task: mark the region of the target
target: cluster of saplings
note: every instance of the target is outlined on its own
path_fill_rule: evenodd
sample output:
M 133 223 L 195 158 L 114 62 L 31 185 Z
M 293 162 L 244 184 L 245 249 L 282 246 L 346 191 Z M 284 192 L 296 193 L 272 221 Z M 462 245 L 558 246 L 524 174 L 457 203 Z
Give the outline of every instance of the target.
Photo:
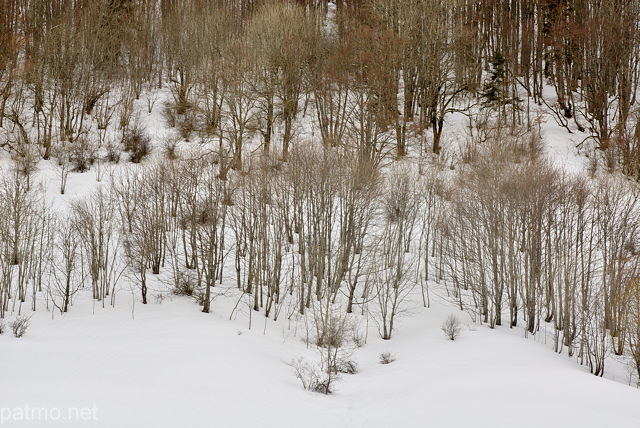
M 437 163 L 395 162 L 381 168 L 353 152 L 298 144 L 286 162 L 259 154 L 249 157 L 242 174 L 232 173 L 222 180 L 218 156 L 191 147 L 143 164 L 126 164 L 114 169 L 92 194 L 74 200 L 66 212 L 54 212 L 44 200 L 44 193 L 17 169 L 3 175 L 0 197 L 4 211 L 0 217 L 1 250 L 0 316 L 18 310 L 27 301 L 34 311 L 40 299 L 63 313 L 69 310 L 76 292 L 87 287 L 99 303 L 113 304 L 124 283 L 137 287 L 143 304 L 168 281 L 175 293 L 195 296 L 205 313 L 211 310 L 214 296 L 235 288 L 242 304 L 270 318 L 310 315 L 315 344 L 336 351 L 350 334 L 358 340 L 353 324 L 362 316 L 375 322 L 383 339 L 391 339 L 396 318 L 417 301 L 429 302 L 429 280 L 440 283 L 452 300 L 482 324 L 520 326 L 532 334 L 551 331 L 557 352 L 566 351 L 601 376 L 607 355 L 616 354 L 640 361 L 640 297 L 639 272 L 640 192 L 636 183 L 615 174 L 573 175 L 553 167 L 542 155 L 537 135 L 515 136 L 496 127 L 481 143 L 470 142 L 455 170 Z

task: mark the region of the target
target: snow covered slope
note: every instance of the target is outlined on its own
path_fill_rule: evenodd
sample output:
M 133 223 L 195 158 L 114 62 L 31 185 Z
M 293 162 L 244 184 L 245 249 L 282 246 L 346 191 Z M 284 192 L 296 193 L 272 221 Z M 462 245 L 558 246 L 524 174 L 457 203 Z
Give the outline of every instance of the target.
M 344 376 L 334 395 L 326 396 L 303 390 L 286 363 L 301 355 L 310 355 L 299 331 L 295 335 L 286 320 L 263 324 L 264 318 L 257 316 L 250 331 L 245 318 L 228 321 L 232 300 L 216 302 L 214 314 L 201 314 L 194 303 L 182 298 L 133 307 L 123 297 L 115 308 L 97 308 L 92 316 L 91 300 L 80 301 L 68 315 L 52 319 L 44 310 L 35 314 L 28 335 L 18 340 L 7 334 L 0 335 L 0 360 L 3 366 L 0 384 L 0 409 L 3 413 L 5 427 L 294 427 L 512 427 L 637 427 L 640 420 L 640 390 L 590 375 L 585 368 L 531 340 L 520 337 L 520 332 L 493 331 L 484 326 L 466 326 L 459 339 L 451 343 L 439 329 L 443 319 L 456 310 L 443 303 L 401 320 L 397 335 L 390 341 L 380 340 L 372 329 L 368 343 L 355 353 L 361 372 Z M 25 406 L 48 410 L 47 419 L 20 421 L 14 418 L 39 416 L 24 411 Z M 378 358 L 381 352 L 392 352 L 397 360 L 389 365 L 379 365 Z M 82 421 L 71 410 L 78 408 L 92 409 Z
M 304 390 L 287 363 L 301 356 L 313 358 L 316 354 L 304 344 L 301 327 L 283 317 L 276 323 L 254 313 L 250 331 L 245 313 L 229 321 L 236 299 L 232 297 L 215 300 L 212 314 L 203 314 L 193 301 L 178 297 L 143 306 L 122 293 L 115 308 L 94 308 L 89 292 L 80 295 L 71 312 L 61 317 L 40 307 L 25 338 L 15 339 L 8 332 L 0 336 L 0 427 L 134 427 L 487 427 L 640 427 L 640 390 L 627 386 L 623 371 L 613 363 L 606 379 L 596 377 L 567 357 L 553 353 L 549 346 L 523 337 L 523 330 L 468 325 L 456 342 L 448 341 L 440 330 L 441 322 L 452 312 L 467 321 L 467 316 L 443 301 L 400 319 L 392 341 L 381 341 L 374 326 L 369 328 L 368 343 L 354 353 L 361 372 L 344 376 L 333 395 L 325 396 Z M 588 162 L 574 149 L 582 137 L 567 134 L 549 121 L 541 126 L 550 157 L 570 171 L 583 170 Z M 44 161 L 39 167 L 56 209 L 65 209 L 66 203 L 96 185 L 94 171 L 70 176 L 66 196 L 55 195 L 58 184 L 54 167 Z M 382 366 L 378 360 L 381 352 L 390 352 L 397 357 L 394 363 Z M 149 118 L 150 130 L 163 128 L 155 116 Z M 88 411 L 79 417 L 76 410 Z

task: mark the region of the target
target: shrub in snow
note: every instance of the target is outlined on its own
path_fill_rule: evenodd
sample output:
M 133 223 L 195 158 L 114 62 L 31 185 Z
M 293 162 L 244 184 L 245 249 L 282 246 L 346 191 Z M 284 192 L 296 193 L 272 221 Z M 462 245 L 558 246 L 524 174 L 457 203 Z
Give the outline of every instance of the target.
M 332 392 L 329 381 L 325 379 L 325 380 L 319 382 L 315 384 L 316 385 L 312 388 L 313 392 L 321 393 L 327 395 L 332 393 Z
M 177 117 L 177 113 L 176 113 L 174 104 L 169 102 L 165 102 L 162 107 L 161 114 L 166 124 L 170 128 L 174 128 L 176 125 Z
M 158 304 L 162 304 L 162 303 L 168 296 L 165 294 L 161 292 L 160 292 L 156 294 L 155 295 L 155 299 Z
M 460 321 L 457 316 L 451 314 L 446 318 L 441 327 L 442 330 L 449 339 L 453 341 L 458 337 L 461 331 L 461 325 Z
M 186 296 L 190 297 L 194 295 L 195 287 L 195 282 L 193 278 L 189 274 L 184 272 L 181 270 L 177 272 L 175 280 L 175 285 L 172 291 L 174 295 L 182 296 Z
M 75 139 L 77 140 L 68 146 L 69 153 L 68 155 L 72 165 L 72 171 L 82 173 L 90 170 L 96 159 L 96 149 L 91 145 L 87 139 L 83 138 Z
M 344 331 L 341 325 L 337 326 L 333 324 L 326 325 L 318 336 L 316 340 L 316 345 L 319 347 L 329 347 L 338 348 L 343 345 L 344 339 Z
M 350 374 L 356 374 L 358 371 L 358 365 L 355 361 L 348 359 L 341 359 L 335 363 L 335 370 L 337 373 Z
M 328 313 L 315 317 L 317 335 L 314 343 L 319 347 L 326 348 L 332 348 L 336 349 L 342 347 L 349 339 L 349 335 L 355 327 L 349 320 L 348 316 L 335 310 L 333 307 Z
M 290 362 L 289 365 L 292 369 L 295 377 L 300 380 L 304 388 L 311 391 L 321 393 L 327 395 L 332 393 L 332 385 L 337 378 L 334 376 L 329 376 L 317 366 L 310 363 L 303 358 L 299 358 Z
M 109 141 L 106 145 L 106 149 L 105 160 L 112 163 L 117 164 L 120 160 L 122 152 L 121 148 L 119 144 L 113 141 Z
M 199 306 L 204 306 L 206 301 L 207 301 L 205 291 L 199 290 L 197 290 L 194 295 L 196 302 Z M 209 304 L 211 301 L 212 300 L 209 300 Z
M 176 150 L 179 139 L 176 136 L 166 137 L 163 144 L 166 157 L 170 160 L 176 160 L 178 157 Z
M 138 163 L 150 153 L 151 149 L 151 139 L 143 128 L 138 124 L 133 124 L 135 125 L 125 131 L 122 142 L 125 150 L 129 152 L 131 162 Z
M 394 355 L 389 352 L 384 352 L 380 354 L 379 359 L 380 364 L 389 364 L 395 361 L 395 355 Z
M 0 318 L 0 334 L 3 334 L 5 330 L 6 326 L 4 320 L 1 320 Z
M 356 328 L 353 332 L 352 337 L 352 341 L 355 346 L 359 348 L 364 346 L 366 343 L 366 336 L 362 333 Z
M 19 316 L 14 320 L 9 323 L 9 325 L 15 337 L 18 338 L 23 337 L 27 330 L 30 325 L 30 321 L 31 317 Z
M 190 112 L 188 112 L 183 115 L 179 117 L 176 124 L 181 138 L 187 141 L 189 141 L 190 136 L 192 132 L 196 129 L 196 119 L 195 115 Z

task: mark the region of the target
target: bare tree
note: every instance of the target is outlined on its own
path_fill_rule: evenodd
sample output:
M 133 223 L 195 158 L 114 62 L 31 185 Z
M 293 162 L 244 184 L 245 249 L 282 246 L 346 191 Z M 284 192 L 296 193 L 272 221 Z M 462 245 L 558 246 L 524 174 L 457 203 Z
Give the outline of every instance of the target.
M 381 337 L 386 340 L 390 339 L 394 330 L 395 318 L 403 312 L 405 301 L 414 288 L 413 278 L 408 274 L 413 268 L 414 259 L 410 254 L 412 246 L 412 237 L 415 226 L 420 201 L 409 170 L 398 168 L 388 178 L 386 189 L 383 199 L 384 216 L 382 229 L 377 241 L 372 265 L 368 277 L 368 281 L 373 288 L 377 304 L 375 308 L 377 315 L 374 319 L 378 324 Z
M 349 116 L 347 131 L 348 140 L 353 149 L 362 158 L 377 165 L 387 154 L 395 136 L 389 130 L 395 124 L 398 114 L 397 92 L 398 94 L 397 38 L 391 30 L 356 21 L 350 25 L 343 44 L 349 47 L 348 60 L 352 82 L 348 109 L 352 112 Z M 405 151 L 403 144 L 396 145 L 396 155 L 404 157 Z
M 232 155 L 231 167 L 237 170 L 242 170 L 242 157 L 244 141 L 257 129 L 258 122 L 257 113 L 257 101 L 256 96 L 251 87 L 253 62 L 252 53 L 244 40 L 230 42 L 224 51 L 224 56 L 221 81 L 221 87 L 225 94 L 225 101 L 222 107 L 221 116 L 222 120 L 221 127 L 222 136 L 229 141 Z
M 613 350 L 617 354 L 622 354 L 625 342 L 623 325 L 625 310 L 622 297 L 626 294 L 626 288 L 640 273 L 640 261 L 637 256 L 638 246 L 640 246 L 640 222 L 639 218 L 640 202 L 640 193 L 635 185 L 628 186 L 628 182 L 611 178 L 604 178 L 598 185 L 594 199 L 597 203 L 596 208 L 596 217 L 598 224 L 600 249 L 602 256 L 601 281 L 603 289 L 604 319 L 605 328 L 609 330 L 612 337 Z
M 305 88 L 305 75 L 311 62 L 315 60 L 319 35 L 317 20 L 312 17 L 313 12 L 295 3 L 283 2 L 259 8 L 247 28 L 248 43 L 257 53 L 257 66 L 254 90 L 259 96 L 263 119 L 264 151 L 268 154 L 276 116 L 281 117 L 284 127 L 282 138 L 282 159 L 288 161 L 289 147 L 293 137 L 293 125 L 299 110 L 299 102 Z
M 116 211 L 115 198 L 111 191 L 103 186 L 99 186 L 93 193 L 82 199 L 74 201 L 72 205 L 73 220 L 74 226 L 82 243 L 82 256 L 88 266 L 88 274 L 91 280 L 93 298 L 105 305 L 106 297 L 111 296 L 111 304 L 115 304 L 115 297 L 116 287 L 125 268 L 120 257 L 120 251 L 122 247 L 122 241 L 119 233 L 121 226 L 118 217 L 113 215 Z
M 635 366 L 636 374 L 640 383 L 640 290 L 637 281 L 633 281 L 627 288 L 624 298 L 625 302 L 625 311 L 627 331 L 626 340 L 630 357 Z
M 204 287 L 202 299 L 203 312 L 208 313 L 211 307 L 212 295 L 212 289 L 217 281 L 221 279 L 225 256 L 225 231 L 227 219 L 227 208 L 231 201 L 230 190 L 227 183 L 219 179 L 212 170 L 208 168 L 200 171 L 201 181 L 201 186 L 196 189 L 195 202 L 196 215 L 194 227 L 192 231 L 198 260 L 196 267 L 199 286 Z
M 350 48 L 346 42 L 325 35 L 320 40 L 319 59 L 314 70 L 312 70 L 311 81 L 314 99 L 318 127 L 321 135 L 322 144 L 326 148 L 336 147 L 345 144 L 347 128 L 353 112 L 353 106 L 349 103 L 350 89 L 353 83 L 350 73 Z
M 82 289 L 84 284 L 84 280 L 81 267 L 82 262 L 81 257 L 81 247 L 77 231 L 74 228 L 73 219 L 67 218 L 57 222 L 56 227 L 53 261 L 51 264 L 51 275 L 48 289 L 48 293 L 52 300 L 54 306 L 62 313 L 67 313 L 72 303 L 74 295 Z
M 288 245 L 286 219 L 284 215 L 284 205 L 290 203 L 287 197 L 287 187 L 282 176 L 272 169 L 274 159 L 264 156 L 257 160 L 252 160 L 250 171 L 246 178 L 242 179 L 234 197 L 235 203 L 230 214 L 231 224 L 235 237 L 235 261 L 237 286 L 252 297 L 252 310 L 264 309 L 265 317 L 273 316 L 277 319 L 280 307 L 286 296 L 285 282 L 287 281 L 285 254 Z
M 461 330 L 461 326 L 460 321 L 456 315 L 450 314 L 443 322 L 441 328 L 449 340 L 453 341 L 457 339 L 460 334 Z

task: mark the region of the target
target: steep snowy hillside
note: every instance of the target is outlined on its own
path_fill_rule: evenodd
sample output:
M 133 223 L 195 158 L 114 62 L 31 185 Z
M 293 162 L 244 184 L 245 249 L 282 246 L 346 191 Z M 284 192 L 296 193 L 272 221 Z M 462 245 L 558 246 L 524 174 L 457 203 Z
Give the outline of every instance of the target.
M 0 5 L 0 428 L 43 427 L 163 428 L 176 427 L 640 427 L 640 9 L 638 1 L 302 0 L 1 0 Z
M 349 317 L 360 326 L 360 345 L 349 358 L 358 365 L 358 374 L 342 374 L 331 396 L 305 391 L 294 373 L 295 360 L 318 361 L 318 350 L 305 342 L 314 329 L 290 308 L 275 322 L 258 312 L 251 313 L 228 273 L 215 295 L 211 314 L 203 314 L 192 298 L 172 296 L 165 283 L 154 283 L 149 305 L 142 305 L 134 278 L 127 272 L 119 285 L 115 308 L 92 301 L 90 290 L 79 291 L 71 311 L 62 317 L 43 294 L 34 313 L 24 305 L 20 311 L 32 317 L 30 330 L 18 340 L 8 332 L 0 336 L 0 359 L 3 369 L 0 393 L 0 425 L 10 427 L 136 427 L 219 426 L 416 427 L 517 426 L 636 427 L 640 418 L 640 390 L 626 385 L 632 380 L 624 366 L 609 356 L 604 380 L 589 374 L 587 369 L 566 356 L 552 352 L 550 325 L 528 339 L 522 327 L 489 329 L 486 325 L 477 325 L 445 297 L 444 285 L 431 283 L 431 308 L 424 308 L 417 288 L 409 298 L 408 310 L 397 320 L 393 340 L 381 340 L 373 317 L 354 314 Z M 58 212 L 67 212 L 71 203 L 111 180 L 111 173 L 127 167 L 126 163 L 104 166 L 101 183 L 96 180 L 99 169 L 70 174 L 65 196 L 59 194 L 59 171 L 53 162 L 40 162 L 34 183 L 46 186 L 47 198 Z M 579 138 L 558 128 L 548 117 L 539 124 L 548 157 L 559 167 L 573 172 L 585 170 L 588 160 L 575 149 Z M 157 112 L 142 117 L 161 158 L 161 143 L 169 131 Z M 445 142 L 453 153 L 466 124 L 463 115 L 453 115 Z M 444 318 L 455 313 L 464 325 L 459 339 L 449 342 L 441 330 Z M 380 354 L 390 352 L 396 361 L 380 365 Z M 311 129 L 312 122 L 305 122 L 302 129 Z M 17 317 L 17 307 L 6 319 Z

